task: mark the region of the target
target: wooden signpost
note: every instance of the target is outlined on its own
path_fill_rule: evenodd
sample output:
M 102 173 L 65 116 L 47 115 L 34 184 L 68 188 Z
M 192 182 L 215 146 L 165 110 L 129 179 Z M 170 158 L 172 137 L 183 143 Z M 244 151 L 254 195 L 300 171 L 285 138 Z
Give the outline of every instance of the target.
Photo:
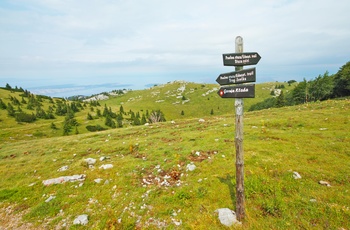
M 244 220 L 245 215 L 245 207 L 244 184 L 244 166 L 243 135 L 243 98 L 255 98 L 255 84 L 240 84 L 242 85 L 220 87 L 218 94 L 221 98 L 236 98 L 235 103 L 235 110 L 236 114 L 235 123 L 236 128 L 235 135 L 236 163 L 236 216 L 238 221 Z M 235 53 L 223 54 L 223 60 L 224 66 L 235 66 L 235 72 L 220 74 L 216 81 L 221 85 L 226 85 L 251 82 L 256 82 L 256 69 L 254 68 L 243 70 L 243 66 L 248 65 L 254 65 L 258 63 L 261 58 L 259 54 L 255 52 L 247 53 L 243 53 L 243 38 L 237 35 L 235 42 Z

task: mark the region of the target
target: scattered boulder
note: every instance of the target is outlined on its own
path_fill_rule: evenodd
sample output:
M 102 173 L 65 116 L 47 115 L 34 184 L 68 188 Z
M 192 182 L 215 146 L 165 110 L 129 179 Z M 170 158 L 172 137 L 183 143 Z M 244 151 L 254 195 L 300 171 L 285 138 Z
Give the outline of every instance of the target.
M 73 225 L 84 225 L 84 226 L 88 224 L 88 215 L 86 214 L 82 214 L 84 215 L 80 215 L 73 221 Z
M 200 119 L 199 118 L 198 122 L 202 123 L 206 121 L 204 119 Z
M 220 223 L 228 227 L 232 226 L 234 224 L 242 224 L 237 220 L 235 212 L 233 211 L 228 208 L 220 208 L 222 209 L 218 209 L 214 212 L 217 212 L 219 217 Z
M 48 186 L 54 184 L 62 184 L 69 181 L 69 182 L 84 181 L 86 177 L 86 175 L 84 174 L 79 174 L 81 175 L 65 176 L 64 176 L 56 178 L 45 180 L 42 183 L 46 186 Z
M 86 158 L 88 159 L 84 159 L 84 162 L 88 165 L 86 166 L 94 165 L 95 165 L 95 164 L 97 160 L 93 158 Z
M 113 168 L 113 165 L 111 164 L 106 164 L 102 165 L 98 168 L 102 169 L 101 168 L 106 170 L 107 169 Z
M 102 161 L 106 160 L 108 158 L 104 156 L 102 156 L 102 158 L 101 156 L 99 160 Z

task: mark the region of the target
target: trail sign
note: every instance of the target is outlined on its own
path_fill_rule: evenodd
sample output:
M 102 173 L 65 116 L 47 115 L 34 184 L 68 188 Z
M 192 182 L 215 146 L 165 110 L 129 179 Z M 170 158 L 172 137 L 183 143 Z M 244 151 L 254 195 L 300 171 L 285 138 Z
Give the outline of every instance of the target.
M 225 87 L 221 87 L 218 92 L 218 95 L 222 98 L 254 98 L 255 96 L 255 84 L 247 84 L 243 85 L 238 85 Z
M 239 66 L 252 65 L 256 65 L 259 61 L 261 58 L 261 56 L 256 52 L 251 52 L 247 53 L 235 53 L 223 54 L 223 60 L 224 66 Z
M 249 68 L 251 69 L 246 69 L 238 71 L 220 74 L 218 78 L 215 80 L 221 85 L 225 85 L 234 84 L 251 82 L 255 82 L 256 80 L 256 68 Z

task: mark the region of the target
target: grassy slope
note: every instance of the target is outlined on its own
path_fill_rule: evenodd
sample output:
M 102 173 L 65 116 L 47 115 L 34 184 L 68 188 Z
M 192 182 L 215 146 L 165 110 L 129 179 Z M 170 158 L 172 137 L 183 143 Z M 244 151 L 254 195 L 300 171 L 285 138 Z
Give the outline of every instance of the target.
M 157 86 L 147 90 L 143 90 L 131 91 L 124 95 L 110 98 L 104 101 L 100 101 L 101 107 L 99 108 L 102 112 L 105 104 L 115 112 L 118 112 L 122 104 L 125 111 L 143 112 L 160 109 L 165 115 L 165 117 L 168 121 L 181 119 L 198 118 L 210 115 L 212 108 L 215 115 L 223 115 L 232 113 L 234 104 L 234 99 L 222 99 L 217 95 L 218 85 L 202 84 L 178 82 L 173 82 L 168 84 Z M 0 132 L 0 141 L 6 141 L 10 139 L 25 140 L 31 140 L 35 138 L 63 136 L 63 127 L 64 116 L 58 116 L 53 120 L 39 120 L 31 124 L 21 123 L 23 124 L 17 124 L 14 118 L 9 118 L 6 110 L 0 110 L 0 128 L 3 132 Z M 104 118 L 96 119 L 92 121 L 86 119 L 88 113 L 95 115 L 97 111 L 91 112 L 89 106 L 80 112 L 75 114 L 77 121 L 81 124 L 78 128 L 79 133 L 89 133 L 85 126 L 98 124 L 105 127 L 105 122 Z M 270 90 L 274 85 L 282 83 L 264 83 L 256 85 L 256 98 L 245 100 L 245 108 L 248 109 L 254 103 L 261 101 L 270 96 Z M 20 93 L 12 92 L 6 90 L 0 89 L 0 97 L 7 105 L 10 96 L 15 97 L 21 102 Z M 44 99 L 43 106 L 45 112 L 49 106 L 54 106 Z M 34 112 L 26 109 L 26 105 L 21 105 L 22 110 L 30 114 Z M 52 121 L 57 126 L 58 130 L 53 130 L 50 128 Z M 190 100 L 183 104 L 182 96 Z M 285 86 L 287 90 L 294 86 Z M 184 91 L 177 90 L 184 86 Z M 185 115 L 181 115 L 181 111 L 184 111 Z M 71 133 L 74 133 L 74 128 Z
M 233 209 L 235 205 L 234 128 L 234 115 L 228 111 L 229 115 L 209 116 L 210 109 L 204 123 L 198 122 L 198 118 L 178 120 L 173 124 L 169 122 L 148 126 L 131 127 L 64 137 L 40 138 L 8 140 L 0 143 L 0 172 L 2 176 L 0 183 L 0 196 L 1 206 L 15 204 L 18 211 L 26 210 L 25 220 L 41 225 L 45 223 L 51 226 L 60 225 L 66 221 L 69 226 L 76 216 L 83 213 L 89 214 L 90 228 L 126 228 L 136 226 L 143 228 L 164 224 L 176 229 L 175 221 L 183 221 L 179 229 L 217 229 L 221 226 L 214 211 L 219 208 L 226 207 Z M 350 138 L 349 133 L 350 115 L 350 101 L 329 101 L 299 106 L 245 113 L 244 128 L 246 212 L 247 217 L 243 224 L 244 229 L 340 229 L 350 227 L 350 183 Z M 83 173 L 87 175 L 86 181 L 82 187 L 77 187 L 78 183 L 69 183 L 44 187 L 42 181 L 50 178 Z M 166 187 L 153 184 L 144 186 L 142 178 L 163 178 L 165 173 L 181 173 L 181 185 Z M 88 157 L 98 158 L 106 155 L 111 158 L 104 162 L 97 162 L 94 170 L 82 166 L 81 161 Z M 194 153 L 200 151 L 202 156 L 208 152 L 212 153 L 209 158 L 200 162 Z M 186 170 L 186 164 L 193 162 L 198 167 L 192 172 Z M 114 168 L 107 170 L 97 168 L 104 163 L 112 163 Z M 299 172 L 303 179 L 294 180 L 292 176 L 293 171 Z M 107 101 L 119 108 L 120 98 Z M 329 181 L 332 186 L 328 187 L 319 185 L 320 180 Z M 58 173 L 57 169 L 65 165 L 69 166 L 68 171 Z M 127 109 L 133 109 L 134 102 L 127 102 L 123 105 Z M 48 203 L 44 202 L 49 195 L 55 195 L 56 199 Z M 99 185 L 93 181 L 97 178 L 102 178 L 103 182 Z M 132 92 L 128 96 L 136 97 L 138 92 Z M 171 111 L 171 107 L 161 107 L 162 110 Z M 106 179 L 110 184 L 103 184 Z M 31 187 L 27 186 L 32 183 L 36 184 Z M 156 87 L 159 92 L 163 89 Z

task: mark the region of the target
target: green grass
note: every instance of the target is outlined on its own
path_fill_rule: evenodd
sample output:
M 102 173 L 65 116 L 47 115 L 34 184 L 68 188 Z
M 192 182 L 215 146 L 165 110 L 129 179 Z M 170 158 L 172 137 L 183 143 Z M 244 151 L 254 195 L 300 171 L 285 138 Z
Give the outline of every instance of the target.
M 232 101 L 226 115 L 214 115 L 200 116 L 205 122 L 199 123 L 197 118 L 177 119 L 175 124 L 168 122 L 147 126 L 129 127 L 94 133 L 82 133 L 78 135 L 61 136 L 50 134 L 44 129 L 36 129 L 46 136 L 23 137 L 23 133 L 36 131 L 33 124 L 13 127 L 3 124 L 6 128 L 1 131 L 1 137 L 15 136 L 15 139 L 7 139 L 0 144 L 0 207 L 15 205 L 17 212 L 25 211 L 24 220 L 34 223 L 38 226 L 45 224 L 51 228 L 62 225 L 65 221 L 71 230 L 84 228 L 71 225 L 75 217 L 85 213 L 89 215 L 89 229 L 129 229 L 140 228 L 157 229 L 157 226 L 167 226 L 167 229 L 218 229 L 223 228 L 215 213 L 216 209 L 226 207 L 235 210 L 234 115 Z M 350 100 L 337 100 L 283 108 L 244 113 L 244 138 L 246 217 L 242 224 L 242 229 L 346 229 L 350 224 L 350 136 L 348 131 L 350 122 Z M 47 186 L 42 185 L 42 180 L 76 174 L 86 174 L 86 180 L 80 188 L 78 182 Z M 173 183 L 168 187 L 157 184 L 156 178 L 163 180 L 163 175 L 177 172 L 181 182 L 169 179 L 169 181 L 178 182 L 179 186 Z M 81 161 L 89 157 L 98 159 L 94 169 L 90 169 L 83 165 Z M 105 101 L 110 105 L 120 106 L 121 97 Z M 131 101 L 123 104 L 125 110 L 138 108 Z M 109 162 L 115 166 L 111 169 L 103 170 L 98 167 Z M 198 167 L 193 171 L 186 171 L 186 165 L 192 162 Z M 292 179 L 293 171 L 299 172 L 303 179 L 298 180 Z M 330 181 L 331 187 L 319 185 L 320 180 Z M 70 168 L 63 173 L 56 170 L 67 164 Z M 52 194 L 57 198 L 48 203 L 44 201 Z M 200 160 L 196 153 L 200 151 L 202 156 L 210 156 Z M 110 157 L 102 163 L 98 160 L 102 156 Z M 104 179 L 99 185 L 93 181 L 98 178 Z M 135 97 L 138 92 L 131 92 L 128 97 Z M 143 183 L 144 178 L 153 183 L 149 185 Z M 160 107 L 165 111 L 171 111 L 170 107 Z M 181 220 L 182 225 L 176 227 L 175 222 Z M 149 105 L 145 101 L 143 110 Z M 249 99 L 245 99 L 246 104 L 250 104 Z M 201 92 L 207 89 L 197 88 Z M 220 99 L 220 105 L 226 100 Z M 35 127 L 41 127 L 39 121 Z M 191 98 L 190 94 L 184 96 Z
M 100 101 L 101 106 L 91 111 L 89 105 L 79 112 L 74 115 L 79 124 L 78 129 L 79 134 L 89 133 L 85 126 L 92 125 L 99 125 L 110 130 L 110 128 L 105 126 L 105 118 L 103 117 L 92 120 L 86 119 L 89 112 L 92 116 L 96 116 L 96 110 L 99 109 L 102 113 L 105 105 L 114 112 L 118 112 L 122 105 L 125 112 L 132 111 L 140 114 L 160 109 L 164 114 L 167 121 L 183 119 L 199 118 L 210 116 L 212 110 L 214 116 L 218 116 L 232 114 L 234 103 L 234 99 L 222 99 L 217 94 L 219 86 L 215 84 L 202 84 L 179 81 L 175 81 L 167 84 L 153 87 L 151 89 L 143 90 L 130 91 L 123 95 L 111 97 L 107 100 Z M 7 111 L 0 109 L 0 137 L 0 141 L 11 142 L 15 140 L 29 140 L 45 138 L 58 137 L 63 135 L 63 130 L 64 116 L 59 116 L 55 115 L 57 119 L 49 120 L 39 119 L 33 123 L 17 123 L 13 117 L 9 117 Z M 275 85 L 279 85 L 283 83 L 266 83 L 256 84 L 256 97 L 245 101 L 245 107 L 247 112 L 250 106 L 271 96 L 270 91 Z M 22 101 L 21 93 L 0 89 L 0 97 L 6 105 L 10 102 L 10 97 L 15 97 L 20 101 Z M 56 104 L 50 103 L 48 99 L 43 99 L 42 105 L 45 112 L 50 106 L 55 108 Z M 26 104 L 21 104 L 21 109 L 29 115 L 37 111 L 26 109 Z M 287 91 L 294 87 L 284 83 Z M 52 122 L 58 129 L 51 129 Z M 75 135 L 75 127 L 69 134 Z M 55 102 L 63 99 L 53 98 Z M 13 106 L 16 110 L 19 106 Z M 123 127 L 129 127 L 125 123 Z M 185 102 L 181 97 L 185 97 Z M 28 97 L 23 99 L 28 101 Z M 184 115 L 181 115 L 183 111 Z

